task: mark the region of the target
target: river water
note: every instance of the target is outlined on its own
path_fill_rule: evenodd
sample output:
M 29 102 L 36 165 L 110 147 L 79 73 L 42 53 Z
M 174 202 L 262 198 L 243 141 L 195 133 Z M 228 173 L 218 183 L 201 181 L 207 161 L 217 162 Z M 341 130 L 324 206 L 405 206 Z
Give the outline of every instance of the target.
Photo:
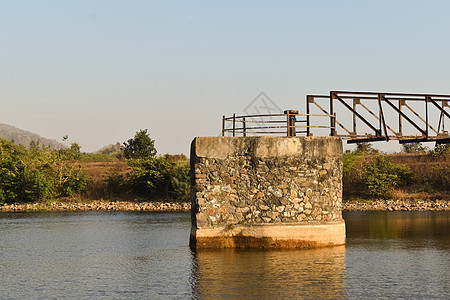
M 310 250 L 268 251 L 235 251 L 231 250 L 190 252 L 188 245 L 190 225 L 190 213 L 87 212 L 53 213 L 0 213 L 0 299 L 318 299 L 388 299 L 448 299 L 450 294 L 450 212 L 344 212 L 347 229 L 347 246 Z

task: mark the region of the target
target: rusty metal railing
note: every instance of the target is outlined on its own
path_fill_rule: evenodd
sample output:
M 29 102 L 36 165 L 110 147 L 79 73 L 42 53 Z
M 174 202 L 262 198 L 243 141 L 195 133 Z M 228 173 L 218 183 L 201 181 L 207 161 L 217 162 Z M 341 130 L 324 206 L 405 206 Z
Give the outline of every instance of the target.
M 401 143 L 434 141 L 438 143 L 450 143 L 450 136 L 444 125 L 450 121 L 450 95 L 388 93 L 372 92 L 331 91 L 329 95 L 310 95 L 306 97 L 308 117 L 313 108 L 325 114 L 337 116 L 333 119 L 330 119 L 331 135 L 341 137 L 349 143 L 356 142 L 361 142 L 397 140 Z M 307 125 L 312 121 L 307 117 Z
M 397 140 L 401 143 L 422 142 L 450 143 L 449 131 L 445 127 L 450 121 L 450 95 L 367 92 L 332 91 L 327 95 L 306 95 L 306 114 L 299 114 L 297 110 L 287 110 L 282 114 L 236 115 L 222 118 L 222 137 L 227 134 L 247 136 L 252 134 L 259 135 L 285 135 L 289 136 L 304 135 L 308 136 L 317 135 L 327 135 L 340 137 L 350 143 Z M 318 134 L 317 129 L 321 130 Z
M 330 130 L 330 134 L 335 130 L 333 126 L 334 122 L 335 116 L 327 114 L 299 114 L 297 110 L 287 110 L 282 114 L 269 114 L 247 115 L 234 115 L 229 117 L 223 116 L 222 119 L 222 136 L 229 134 L 233 136 L 243 135 L 244 137 L 250 135 L 282 135 L 291 136 L 304 135 L 308 136 L 312 135 L 311 128 L 318 128 Z M 330 126 L 326 125 L 314 125 L 310 124 L 310 120 L 317 117 L 330 119 Z

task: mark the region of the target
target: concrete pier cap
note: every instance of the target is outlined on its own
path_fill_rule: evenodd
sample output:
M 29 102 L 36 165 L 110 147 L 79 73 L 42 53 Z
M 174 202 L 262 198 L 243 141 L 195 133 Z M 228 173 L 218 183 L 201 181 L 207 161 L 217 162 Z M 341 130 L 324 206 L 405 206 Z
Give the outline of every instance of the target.
M 345 223 L 342 217 L 342 140 L 336 137 L 198 137 L 193 140 L 191 147 L 191 182 L 192 222 L 190 243 L 191 249 L 210 248 L 310 248 L 345 244 Z

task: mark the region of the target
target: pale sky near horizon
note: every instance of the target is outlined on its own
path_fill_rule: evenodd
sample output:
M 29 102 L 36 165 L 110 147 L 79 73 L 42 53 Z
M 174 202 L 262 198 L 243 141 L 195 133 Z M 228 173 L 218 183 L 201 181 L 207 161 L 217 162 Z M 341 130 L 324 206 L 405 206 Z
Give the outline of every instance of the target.
M 350 90 L 450 94 L 449 78 L 450 64 L 450 1 L 157 1 L 101 1 L 46 1 L 0 0 L 0 123 L 8 124 L 58 140 L 65 135 L 79 143 L 83 151 L 95 151 L 108 144 L 124 141 L 134 136 L 136 131 L 147 128 L 156 145 L 158 153 L 189 153 L 190 142 L 196 136 L 217 136 L 221 129 L 221 115 L 241 112 L 263 91 L 282 109 L 297 109 L 304 112 L 306 94 L 326 94 L 331 90 Z M 390 151 L 396 144 L 380 146 Z

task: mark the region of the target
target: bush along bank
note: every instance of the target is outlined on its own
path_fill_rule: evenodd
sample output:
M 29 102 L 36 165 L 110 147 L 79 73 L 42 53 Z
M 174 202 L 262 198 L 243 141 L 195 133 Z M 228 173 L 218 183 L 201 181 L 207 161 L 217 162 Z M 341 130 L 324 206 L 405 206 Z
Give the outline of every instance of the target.
M 136 210 L 146 210 L 139 203 L 179 203 L 182 211 L 190 198 L 190 189 L 189 160 L 183 155 L 169 155 L 157 156 L 153 141 L 145 130 L 140 130 L 115 153 L 88 154 L 80 152 L 80 146 L 76 143 L 71 143 L 69 148 L 57 150 L 41 147 L 35 143 L 28 148 L 0 139 L 0 211 L 77 210 L 91 209 L 96 211 L 99 206 L 89 206 L 89 203 L 105 203 L 97 199 L 117 200 L 109 203 L 138 203 Z M 450 145 L 437 145 L 433 151 L 425 152 L 419 147 L 415 153 L 385 154 L 378 153 L 365 144 L 360 144 L 355 151 L 344 153 L 343 166 L 343 209 L 421 210 L 445 209 L 450 201 Z M 110 210 L 131 210 L 131 206 L 125 205 Z M 107 210 L 102 204 L 100 209 Z M 154 210 L 150 204 L 148 210 Z
M 70 147 L 58 150 L 42 147 L 35 143 L 28 148 L 0 138 L 0 205 L 19 203 L 57 202 L 67 198 L 81 201 L 103 199 L 127 199 L 144 198 L 148 200 L 161 199 L 168 202 L 178 201 L 183 202 L 189 200 L 190 187 L 189 174 L 189 162 L 184 155 L 172 155 L 156 156 L 156 150 L 146 130 L 137 132 L 135 137 L 125 142 L 121 152 L 114 155 L 81 153 L 77 143 L 72 143 Z
M 414 203 L 423 201 L 450 200 L 450 145 L 438 145 L 433 151 L 418 153 L 400 153 L 387 155 L 362 147 L 356 151 L 344 153 L 343 186 L 343 201 L 354 201 L 358 199 L 374 200 L 389 200 L 402 201 Z

